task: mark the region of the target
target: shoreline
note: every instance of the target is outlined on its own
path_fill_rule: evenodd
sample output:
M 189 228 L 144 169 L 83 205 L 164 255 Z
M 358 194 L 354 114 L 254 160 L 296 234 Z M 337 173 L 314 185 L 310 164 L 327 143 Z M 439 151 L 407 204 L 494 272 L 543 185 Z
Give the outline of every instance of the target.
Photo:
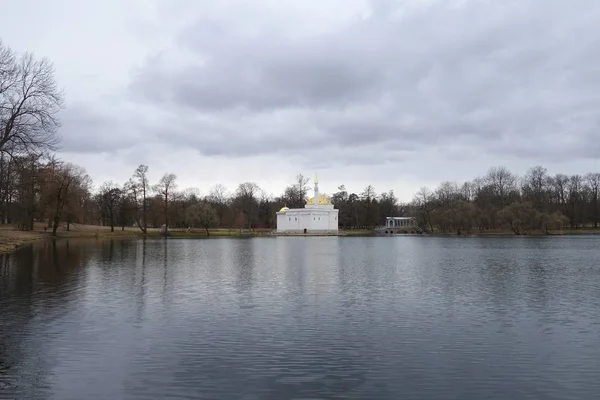
M 540 230 L 536 230 L 523 234 L 518 235 L 509 230 L 478 231 L 472 231 L 469 233 L 463 233 L 459 235 L 455 232 L 454 233 L 448 232 L 435 232 L 431 234 L 423 234 L 423 236 L 440 237 L 516 237 L 514 238 L 523 237 L 542 237 L 565 236 L 600 235 L 600 228 L 596 229 L 590 228 L 581 228 L 579 229 L 573 229 L 553 230 L 546 233 Z
M 542 237 L 565 236 L 600 235 L 600 229 L 586 228 L 566 229 L 558 231 L 552 231 L 547 234 L 541 231 L 535 231 L 525 234 L 517 235 L 513 232 L 508 230 L 480 231 L 474 231 L 460 234 L 447 232 L 435 232 L 431 234 L 409 234 L 403 233 L 387 234 L 371 230 L 360 229 L 352 230 L 342 230 L 336 234 L 278 234 L 273 230 L 264 229 L 254 230 L 224 229 L 212 229 L 208 235 L 205 230 L 197 229 L 190 231 L 183 229 L 174 229 L 170 231 L 169 238 L 195 238 L 199 239 L 222 238 L 281 237 L 393 237 L 411 236 L 434 237 L 478 238 L 485 237 Z M 44 232 L 42 227 L 37 227 L 32 231 L 21 231 L 10 225 L 0 225 L 0 254 L 9 254 L 22 247 L 44 240 L 54 239 L 85 238 L 108 239 L 147 238 L 160 238 L 160 231 L 156 228 L 148 228 L 148 232 L 144 234 L 137 228 L 116 229 L 112 233 L 108 227 L 94 226 L 81 226 L 74 223 L 70 232 L 62 229 L 57 232 L 57 236 L 52 236 L 50 231 Z
M 124 230 L 116 226 L 114 232 L 110 232 L 110 228 L 105 226 L 97 226 L 72 224 L 68 232 L 63 226 L 57 231 L 57 236 L 52 236 L 51 230 L 43 231 L 44 224 L 35 223 L 34 230 L 28 231 L 19 230 L 12 225 L 0 225 L 0 254 L 8 254 L 13 252 L 22 247 L 44 240 L 69 239 L 119 239 L 150 238 L 161 238 L 160 231 L 158 228 L 149 228 L 145 234 L 138 228 L 134 228 L 128 227 Z M 211 229 L 208 235 L 204 229 L 195 229 L 191 231 L 184 229 L 172 229 L 169 233 L 169 238 L 225 238 L 271 237 L 271 230 L 264 230 L 260 229 L 253 231 L 234 229 Z

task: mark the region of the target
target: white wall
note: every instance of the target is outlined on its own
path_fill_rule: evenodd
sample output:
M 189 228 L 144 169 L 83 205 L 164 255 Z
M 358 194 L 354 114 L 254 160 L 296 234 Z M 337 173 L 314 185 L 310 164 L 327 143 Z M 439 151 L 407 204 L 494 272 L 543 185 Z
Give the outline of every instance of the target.
M 285 226 L 284 221 L 285 215 L 283 214 L 279 214 L 279 212 L 276 216 L 276 227 L 277 231 L 281 231 L 285 230 Z
M 314 211 L 312 212 L 311 221 L 311 230 L 328 230 L 329 228 L 329 220 L 328 213 L 326 212 L 318 211 Z
M 339 226 L 338 221 L 338 210 L 331 208 L 325 209 L 309 208 L 307 209 L 289 210 L 284 213 L 277 214 L 277 232 L 290 231 L 303 232 L 306 228 L 307 232 L 316 231 L 337 231 Z
M 297 213 L 299 214 L 298 218 L 300 222 L 297 229 L 300 231 L 302 231 L 305 229 L 309 230 L 311 225 L 310 224 L 310 214 L 305 211 L 301 211 Z
M 329 213 L 329 228 L 327 228 L 331 231 L 337 231 L 339 226 L 338 215 L 338 210 L 334 210 L 336 211 Z
M 301 218 L 299 218 L 298 212 L 291 211 L 287 211 L 286 213 L 277 214 L 277 231 L 296 230 L 300 229 L 301 222 Z

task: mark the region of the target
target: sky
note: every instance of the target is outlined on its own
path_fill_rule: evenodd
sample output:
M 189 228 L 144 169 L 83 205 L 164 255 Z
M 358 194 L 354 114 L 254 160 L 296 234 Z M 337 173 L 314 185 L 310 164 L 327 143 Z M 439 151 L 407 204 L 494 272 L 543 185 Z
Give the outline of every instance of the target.
M 466 181 L 485 174 L 490 167 L 504 166 L 521 175 L 534 165 L 544 165 L 550 173 L 581 174 L 600 171 L 600 39 L 596 22 L 600 20 L 599 0 L 106 0 L 99 2 L 72 0 L 3 0 L 0 16 L 0 38 L 16 52 L 28 51 L 53 61 L 58 84 L 66 94 L 66 108 L 60 112 L 62 145 L 58 156 L 84 167 L 97 185 L 108 180 L 124 183 L 139 164 L 148 164 L 150 178 L 155 182 L 165 173 L 177 174 L 179 188 L 195 187 L 205 194 L 218 182 L 233 191 L 240 182 L 255 182 L 268 193 L 278 196 L 297 174 L 318 175 L 321 192 L 332 193 L 343 183 L 349 191 L 359 192 L 370 183 L 379 192 L 393 190 L 402 201 L 409 201 L 421 186 L 434 187 L 442 181 Z

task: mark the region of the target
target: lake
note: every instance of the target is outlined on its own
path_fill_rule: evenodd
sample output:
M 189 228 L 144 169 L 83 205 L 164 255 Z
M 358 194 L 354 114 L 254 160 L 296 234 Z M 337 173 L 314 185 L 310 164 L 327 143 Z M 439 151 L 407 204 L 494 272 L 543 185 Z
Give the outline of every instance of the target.
M 76 240 L 39 243 L 0 259 L 0 398 L 80 400 L 85 399 L 461 399 L 597 399 L 600 392 L 600 238 L 589 236 L 478 238 L 394 237 L 297 237 L 190 240 Z

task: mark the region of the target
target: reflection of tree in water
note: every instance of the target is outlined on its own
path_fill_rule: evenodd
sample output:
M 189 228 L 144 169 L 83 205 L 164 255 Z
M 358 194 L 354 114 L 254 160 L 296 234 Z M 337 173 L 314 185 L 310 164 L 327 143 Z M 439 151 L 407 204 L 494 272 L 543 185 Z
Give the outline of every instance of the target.
M 162 238 L 162 250 L 163 254 L 162 267 L 163 271 L 162 282 L 162 302 L 165 307 L 170 307 L 172 300 L 169 296 L 172 297 L 172 290 L 168 290 L 169 286 L 169 277 L 168 273 L 169 269 L 169 261 L 168 254 L 169 238 Z
M 137 264 L 136 267 L 136 272 L 132 275 L 134 283 L 134 287 L 136 310 L 135 314 L 136 322 L 141 323 L 144 318 L 146 295 L 146 264 L 147 242 L 146 237 L 137 243 L 141 248 L 141 257 L 139 258 L 141 261 L 139 276 L 139 283 L 135 283 L 138 281 L 136 279 L 138 275 L 137 270 Z M 123 249 L 119 252 L 123 255 Z
M 237 291 L 240 296 L 240 308 L 252 307 L 252 288 L 254 276 L 255 259 L 254 248 L 253 248 L 255 241 L 247 239 L 239 239 L 234 247 L 235 251 L 233 257 L 233 267 L 235 270 L 235 286 Z
M 11 328 L 4 326 L 3 322 L 4 316 L 0 320 L 0 398 L 9 398 L 9 396 L 16 397 L 17 393 L 16 390 L 18 388 L 17 379 L 18 381 L 15 365 L 18 361 L 19 351 L 15 347 L 15 343 L 11 343 L 9 335 L 2 333 Z
M 68 303 L 77 301 L 77 294 L 71 289 L 78 284 L 76 280 L 78 270 L 87 263 L 92 254 L 90 245 L 72 243 L 66 240 L 40 242 L 28 247 L 24 247 L 9 255 L 4 254 L 0 255 L 0 308 L 2 315 L 0 319 L 0 398 L 11 397 L 37 398 L 43 394 L 34 392 L 50 386 L 50 375 L 54 363 L 44 338 L 39 331 L 41 325 L 47 326 L 53 319 L 60 318 L 63 309 L 68 307 Z
M 68 291 L 60 290 L 63 285 L 67 284 L 72 285 L 72 275 L 88 262 L 94 254 L 96 243 L 83 241 L 79 242 L 68 240 L 59 240 L 55 241 L 46 241 L 22 248 L 9 255 L 1 255 L 3 261 L 0 264 L 0 299 L 5 296 L 22 296 L 29 295 L 38 300 L 51 293 L 53 297 L 59 295 L 68 296 Z

